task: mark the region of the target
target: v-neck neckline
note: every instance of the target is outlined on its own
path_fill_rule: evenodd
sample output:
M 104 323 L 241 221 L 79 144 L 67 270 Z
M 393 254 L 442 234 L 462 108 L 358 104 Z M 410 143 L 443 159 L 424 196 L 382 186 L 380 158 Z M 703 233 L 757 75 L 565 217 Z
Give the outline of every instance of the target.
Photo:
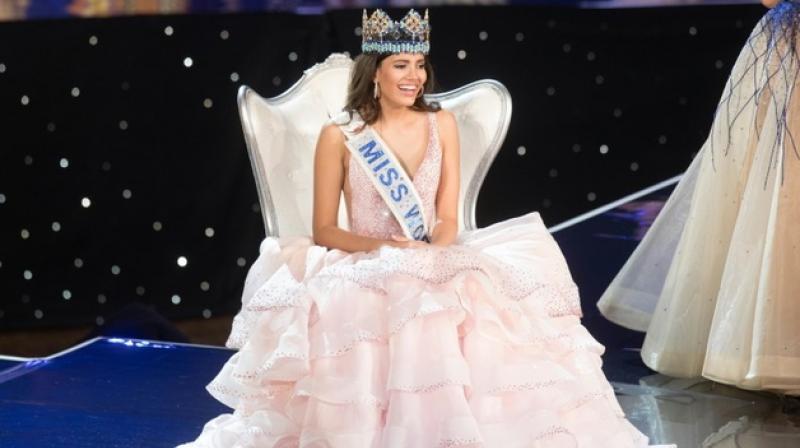
M 425 148 L 423 152 L 423 157 L 412 176 L 406 164 L 388 144 L 386 140 L 378 130 L 374 126 L 368 125 L 372 130 L 384 144 L 384 147 L 391 152 L 394 157 L 402 167 L 411 182 L 414 183 L 421 169 L 428 158 L 432 141 L 432 122 L 428 112 L 425 117 L 427 124 L 427 135 Z

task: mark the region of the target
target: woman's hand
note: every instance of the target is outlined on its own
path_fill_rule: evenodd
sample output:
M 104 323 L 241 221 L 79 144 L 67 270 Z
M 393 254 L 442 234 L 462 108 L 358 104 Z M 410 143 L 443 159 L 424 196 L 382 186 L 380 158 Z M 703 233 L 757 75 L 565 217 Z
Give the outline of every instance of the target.
M 769 8 L 773 8 L 779 4 L 781 0 L 761 0 L 761 2 L 764 6 Z
M 401 248 L 422 248 L 430 246 L 428 243 L 407 238 L 403 236 L 392 235 L 390 240 L 387 241 L 387 245 L 394 247 Z
M 458 230 L 457 222 L 455 219 L 441 220 L 437 220 L 437 221 L 432 233 L 431 244 L 436 246 L 445 247 L 451 245 L 456 241 Z

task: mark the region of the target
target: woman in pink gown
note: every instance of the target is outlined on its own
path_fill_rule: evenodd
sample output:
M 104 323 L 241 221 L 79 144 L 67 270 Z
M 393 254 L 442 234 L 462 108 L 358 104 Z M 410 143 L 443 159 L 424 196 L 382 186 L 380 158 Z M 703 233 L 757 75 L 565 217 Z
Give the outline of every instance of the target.
M 266 239 L 247 277 L 241 312 L 236 316 L 228 345 L 239 349 L 208 387 L 209 393 L 235 411 L 208 421 L 198 439 L 186 447 L 610 447 L 645 447 L 648 440 L 627 421 L 601 369 L 602 348 L 580 323 L 579 294 L 560 251 L 536 212 L 458 235 L 456 218 L 459 180 L 459 138 L 454 116 L 421 97 L 433 80 L 428 58 L 428 21 L 412 11 L 400 22 L 383 19 L 379 10 L 364 25 L 364 53 L 355 60 L 345 115 L 322 129 L 315 154 L 314 238 Z M 417 192 L 428 234 L 411 239 L 387 206 L 371 176 L 345 145 L 360 132 L 373 132 L 391 151 Z M 340 192 L 344 192 L 351 226 L 349 232 L 336 226 Z M 342 129 L 356 118 L 365 124 L 348 135 Z

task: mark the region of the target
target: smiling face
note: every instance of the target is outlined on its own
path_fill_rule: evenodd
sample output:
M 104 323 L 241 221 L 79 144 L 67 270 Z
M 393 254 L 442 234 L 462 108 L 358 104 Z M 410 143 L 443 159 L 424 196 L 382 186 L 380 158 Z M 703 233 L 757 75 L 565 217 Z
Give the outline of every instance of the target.
M 380 102 L 388 106 L 400 106 L 411 107 L 420 93 L 427 79 L 427 74 L 425 68 L 425 55 L 417 53 L 399 53 L 401 54 L 390 55 L 381 61 L 376 71 L 374 81 L 378 83 L 380 92 Z

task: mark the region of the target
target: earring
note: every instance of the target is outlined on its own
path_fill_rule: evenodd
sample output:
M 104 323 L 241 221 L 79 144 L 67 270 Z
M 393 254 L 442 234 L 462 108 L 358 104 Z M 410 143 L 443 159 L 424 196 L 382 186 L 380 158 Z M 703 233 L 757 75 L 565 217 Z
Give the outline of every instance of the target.
M 375 99 L 378 99 L 380 95 L 378 83 L 376 80 L 374 83 L 373 95 Z

